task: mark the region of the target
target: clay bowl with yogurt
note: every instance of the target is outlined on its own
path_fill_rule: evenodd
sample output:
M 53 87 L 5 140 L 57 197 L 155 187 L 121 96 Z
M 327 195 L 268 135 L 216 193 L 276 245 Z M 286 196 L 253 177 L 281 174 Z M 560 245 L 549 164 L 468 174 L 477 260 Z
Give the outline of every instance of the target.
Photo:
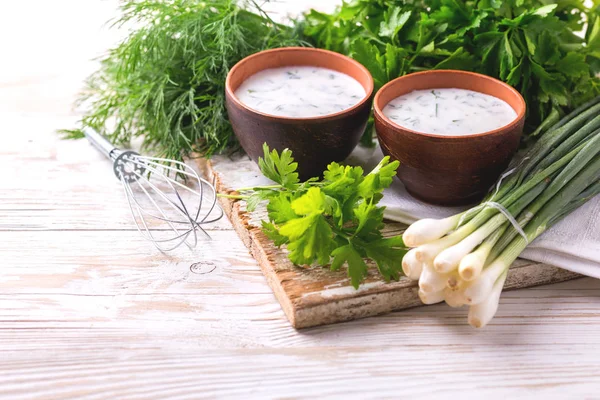
M 522 134 L 526 108 L 525 101 L 518 91 L 506 84 L 488 76 L 470 72 L 451 70 L 435 70 L 410 74 L 396 79 L 383 86 L 376 94 L 374 100 L 374 112 L 376 132 L 384 153 L 400 161 L 398 176 L 410 194 L 423 201 L 439 205 L 464 205 L 478 201 L 484 196 L 508 165 L 518 148 Z
M 356 61 L 337 53 L 320 49 L 289 47 L 263 51 L 252 55 L 238 62 L 230 71 L 226 79 L 226 105 L 229 119 L 243 149 L 255 162 L 263 153 L 263 143 L 267 143 L 271 149 L 282 150 L 289 147 L 297 164 L 301 180 L 320 175 L 331 161 L 343 161 L 357 145 L 364 130 L 370 113 L 373 95 L 373 80 L 368 70 Z

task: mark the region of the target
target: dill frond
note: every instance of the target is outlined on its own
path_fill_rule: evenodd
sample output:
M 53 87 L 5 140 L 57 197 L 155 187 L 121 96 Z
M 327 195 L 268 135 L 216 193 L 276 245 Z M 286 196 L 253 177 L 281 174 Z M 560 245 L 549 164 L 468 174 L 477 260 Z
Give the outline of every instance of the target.
M 127 144 L 132 137 L 144 135 L 143 148 L 161 157 L 179 159 L 195 151 L 206 156 L 238 146 L 227 116 L 224 90 L 225 78 L 230 68 L 241 59 L 263 49 L 294 45 L 307 46 L 296 29 L 274 23 L 256 3 L 231 0 L 170 0 L 124 0 L 120 7 L 121 16 L 112 24 L 117 28 L 134 26 L 128 36 L 102 59 L 100 69 L 88 78 L 85 89 L 77 103 L 85 110 L 80 122 L 82 126 L 88 126 L 101 132 L 116 144 Z

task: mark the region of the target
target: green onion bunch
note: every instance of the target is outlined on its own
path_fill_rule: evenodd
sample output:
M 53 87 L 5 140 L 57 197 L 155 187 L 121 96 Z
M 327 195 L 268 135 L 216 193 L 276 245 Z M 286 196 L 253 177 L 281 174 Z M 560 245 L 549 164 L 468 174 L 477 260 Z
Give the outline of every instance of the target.
M 403 271 L 409 277 L 419 281 L 419 296 L 424 303 L 429 304 L 445 301 L 450 306 L 470 305 L 468 321 L 473 327 L 483 327 L 492 319 L 497 310 L 499 298 L 509 267 L 529 243 L 575 209 L 600 192 L 600 97 L 596 97 L 570 113 L 546 131 L 514 169 L 500 183 L 481 204 L 462 213 L 441 220 L 423 219 L 412 224 L 403 234 L 404 244 L 413 248 L 403 258 Z

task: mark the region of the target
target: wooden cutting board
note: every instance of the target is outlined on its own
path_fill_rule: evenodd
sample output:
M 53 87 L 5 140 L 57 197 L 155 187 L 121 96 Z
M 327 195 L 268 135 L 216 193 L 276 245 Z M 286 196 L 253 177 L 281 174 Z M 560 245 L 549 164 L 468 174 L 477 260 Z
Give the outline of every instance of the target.
M 250 213 L 245 210 L 244 203 L 221 197 L 221 204 L 239 236 L 257 261 L 262 271 L 291 324 L 296 328 L 302 328 L 351 320 L 422 305 L 417 294 L 417 282 L 402 277 L 398 282 L 385 283 L 376 272 L 376 268 L 371 268 L 367 280 L 356 291 L 351 285 L 344 269 L 333 273 L 327 267 L 316 267 L 308 268 L 295 266 L 287 258 L 286 250 L 275 246 L 260 230 L 260 221 L 267 218 L 264 206 Z M 202 171 L 210 180 L 214 179 L 217 190 L 221 193 L 232 193 L 235 188 L 254 186 L 266 183 L 256 164 L 245 156 L 227 157 L 218 155 L 210 160 L 198 159 L 198 165 Z M 506 283 L 506 289 L 513 289 L 558 282 L 580 277 L 580 275 L 549 265 L 519 259 L 511 266 Z M 406 225 L 391 222 L 386 224 L 385 232 L 390 235 L 402 233 Z

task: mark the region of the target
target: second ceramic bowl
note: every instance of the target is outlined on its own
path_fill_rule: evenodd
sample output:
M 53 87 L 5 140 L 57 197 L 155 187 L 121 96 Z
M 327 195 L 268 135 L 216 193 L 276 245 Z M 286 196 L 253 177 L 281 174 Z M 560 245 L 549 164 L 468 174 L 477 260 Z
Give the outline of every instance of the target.
M 356 61 L 335 52 L 312 48 L 287 47 L 263 51 L 252 55 L 238 62 L 230 71 L 226 79 L 226 106 L 232 127 L 244 150 L 255 162 L 263 153 L 262 145 L 266 142 L 271 149 L 283 150 L 289 148 L 298 164 L 298 171 L 302 180 L 321 175 L 327 165 L 333 161 L 342 161 L 351 153 L 358 143 L 366 125 L 371 107 L 373 91 L 373 80 L 368 70 Z M 362 85 L 367 96 L 357 104 L 343 111 L 319 117 L 297 118 L 269 115 L 252 109 L 241 102 L 235 95 L 235 90 L 250 76 L 265 69 L 286 66 L 314 66 L 332 69 L 349 75 Z
M 471 203 L 481 199 L 507 166 L 517 150 L 522 135 L 526 106 L 523 97 L 512 87 L 491 77 L 475 73 L 455 70 L 434 70 L 410 74 L 396 79 L 383 86 L 377 93 L 374 99 L 374 112 L 377 135 L 384 153 L 400 161 L 398 176 L 402 181 L 410 194 L 417 198 L 433 204 L 446 205 L 462 205 Z M 386 104 L 395 98 L 413 91 L 439 88 L 453 88 L 466 89 L 490 95 L 502 99 L 514 109 L 517 115 L 516 119 L 507 125 L 497 129 L 483 133 L 458 136 L 421 133 L 399 126 L 383 115 L 382 111 Z

